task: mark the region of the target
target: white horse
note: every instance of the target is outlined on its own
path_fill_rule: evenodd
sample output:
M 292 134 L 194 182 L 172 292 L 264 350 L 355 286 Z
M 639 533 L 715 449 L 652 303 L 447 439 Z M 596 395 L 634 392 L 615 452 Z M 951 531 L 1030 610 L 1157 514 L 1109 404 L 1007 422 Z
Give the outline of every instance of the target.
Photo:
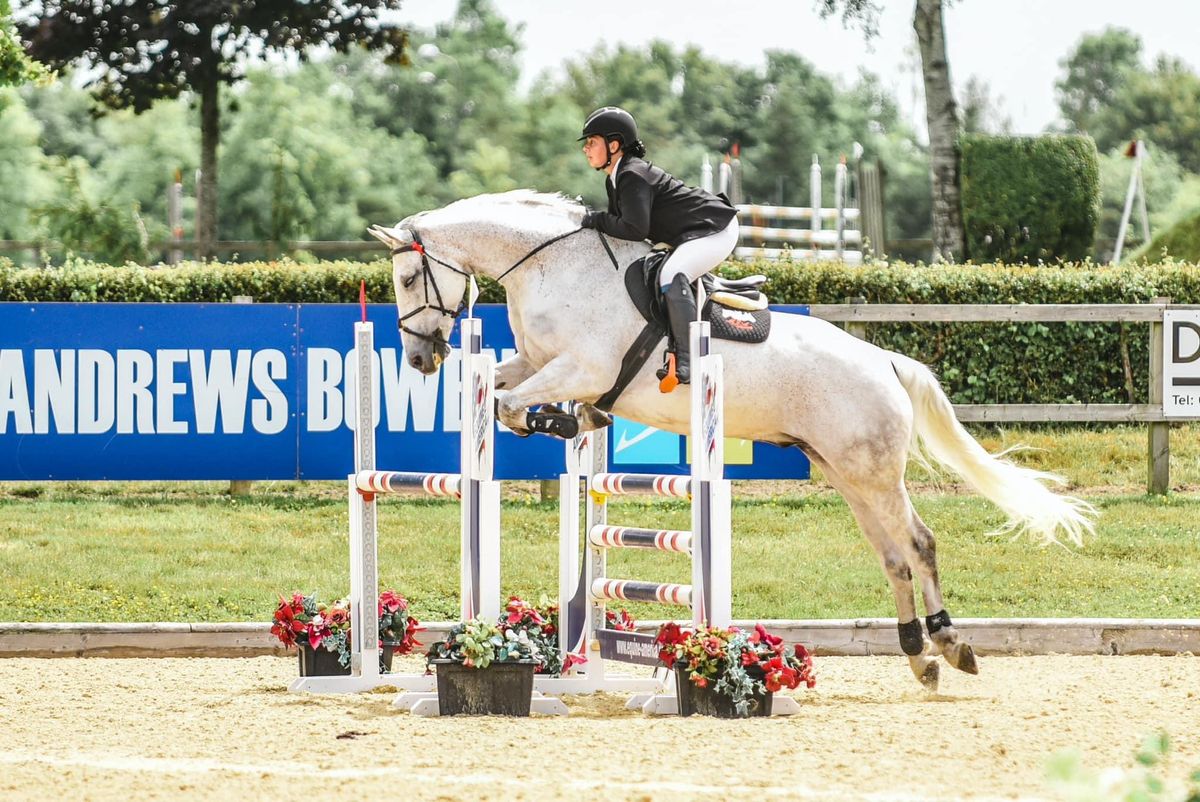
M 726 436 L 800 448 L 846 499 L 866 539 L 876 551 L 895 597 L 901 645 L 917 678 L 928 687 L 937 687 L 937 653 L 959 670 L 978 672 L 971 646 L 961 640 L 943 606 L 933 534 L 913 508 L 903 480 L 909 455 L 928 456 L 958 473 L 1008 516 L 1008 527 L 1055 541 L 1061 533 L 1077 545 L 1092 528 L 1093 509 L 1082 501 L 1052 493 L 1043 482 L 1058 477 L 1021 467 L 986 452 L 961 425 L 934 375 L 918 361 L 859 340 L 830 323 L 808 316 L 774 313 L 769 339 L 757 346 L 713 340 L 712 351 L 724 355 Z M 527 410 L 538 405 L 575 400 L 593 403 L 613 385 L 622 358 L 645 323 L 626 295 L 623 268 L 650 249 L 644 242 L 606 241 L 623 269 L 619 273 L 597 231 L 579 229 L 584 207 L 560 196 L 522 190 L 461 200 L 441 209 L 415 214 L 391 228 L 373 226 L 369 231 L 393 250 L 393 273 L 404 351 L 410 364 L 426 375 L 437 370 L 446 352 L 456 305 L 466 289 L 468 274 L 501 280 L 518 354 L 498 366 L 499 418 L 515 432 L 528 432 Z M 689 431 L 689 395 L 686 386 L 662 395 L 651 358 L 616 401 L 611 411 L 623 417 L 680 434 Z M 914 575 L 922 591 L 930 642 L 924 638 L 914 599 Z M 585 405 L 581 423 L 584 429 L 603 424 L 604 417 Z

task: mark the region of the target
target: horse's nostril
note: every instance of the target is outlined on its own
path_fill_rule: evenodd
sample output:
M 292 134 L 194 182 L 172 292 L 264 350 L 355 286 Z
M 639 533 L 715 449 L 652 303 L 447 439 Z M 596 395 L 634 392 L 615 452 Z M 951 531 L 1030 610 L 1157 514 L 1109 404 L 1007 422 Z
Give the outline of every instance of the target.
M 419 355 L 413 355 L 410 360 L 413 367 L 419 370 L 423 367 L 423 358 Z

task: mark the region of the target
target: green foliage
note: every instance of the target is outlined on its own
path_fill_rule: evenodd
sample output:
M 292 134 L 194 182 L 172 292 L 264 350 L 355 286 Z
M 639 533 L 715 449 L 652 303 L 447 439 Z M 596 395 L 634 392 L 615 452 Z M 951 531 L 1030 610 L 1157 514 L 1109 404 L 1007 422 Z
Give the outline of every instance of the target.
M 1108 147 L 1136 138 L 1147 139 L 1172 152 L 1186 169 L 1200 173 L 1200 78 L 1183 60 L 1161 57 L 1152 71 L 1138 71 L 1130 74 L 1115 96 L 1111 105 L 1105 112 L 1103 127 L 1098 127 L 1096 139 L 1101 146 Z
M 1069 129 L 1092 135 L 1101 151 L 1108 151 L 1136 138 L 1153 140 L 1158 146 L 1171 152 L 1185 168 L 1200 173 L 1200 77 L 1181 59 L 1162 56 L 1149 71 L 1140 62 L 1141 40 L 1124 29 L 1108 28 L 1104 32 L 1083 37 L 1070 56 L 1061 63 L 1066 73 L 1057 84 L 1060 109 Z
M 541 661 L 541 654 L 537 645 L 526 631 L 501 630 L 496 623 L 480 618 L 476 618 L 469 621 L 459 623 L 452 627 L 445 640 L 433 643 L 428 653 L 429 660 L 452 660 L 474 668 L 486 668 L 494 662 L 508 662 Z
M 1103 117 L 1105 111 L 1112 103 L 1117 92 L 1129 75 L 1140 69 L 1141 38 L 1127 30 L 1111 26 L 1097 34 L 1088 34 L 1082 37 L 1069 56 L 1059 63 L 1065 73 L 1055 84 L 1060 112 L 1063 118 L 1077 131 L 1095 134 L 1095 128 L 1104 126 Z
M 1194 212 L 1152 238 L 1151 242 L 1133 255 L 1132 259 L 1172 257 L 1183 261 L 1200 262 L 1200 205 Z
M 104 150 L 94 167 L 99 196 L 112 205 L 127 208 L 136 205 L 145 220 L 154 221 L 150 225 L 152 239 L 165 238 L 168 234 L 168 189 L 173 182 L 176 170 L 180 171 L 184 186 L 181 220 L 185 222 L 184 237 L 193 236 L 190 223 L 194 216 L 194 176 L 199 164 L 198 139 L 193 135 L 194 120 L 184 101 L 169 101 L 156 104 L 140 115 L 127 110 L 112 113 L 97 120 L 97 141 L 104 143 Z
M 568 61 L 563 72 L 542 75 L 524 98 L 518 92 L 519 28 L 503 19 L 489 0 L 462 2 L 453 20 L 430 31 L 411 31 L 407 66 L 391 63 L 384 53 L 357 48 L 270 67 L 244 60 L 228 67 L 239 85 L 221 97 L 220 239 L 355 238 L 366 223 L 389 223 L 467 195 L 519 186 L 583 196 L 593 205 L 604 205 L 603 181 L 585 165 L 576 138 L 585 113 L 604 103 L 624 104 L 638 115 L 652 159 L 690 184 L 698 184 L 702 159 L 741 144 L 745 197 L 755 201 L 807 204 L 811 157 L 815 151 L 825 166 L 824 201 L 832 202 L 831 166 L 858 141 L 888 168 L 888 224 L 892 237 L 914 238 L 928 235 L 930 198 L 927 157 L 883 81 L 867 74 L 845 87 L 796 54 L 772 53 L 766 72 L 713 59 L 694 47 L 682 48 L 661 40 L 638 48 L 601 48 Z M 119 113 L 97 121 L 89 94 L 66 80 L 54 86 L 21 90 L 30 113 L 42 126 L 41 146 L 47 156 L 85 160 L 80 179 L 99 199 L 139 203 L 151 230 L 166 223 L 165 197 L 174 170 L 183 170 L 185 235 L 191 237 L 195 208 L 197 93 L 164 91 L 161 99 L 132 104 L 150 116 Z M 31 158 L 28 170 L 49 174 L 52 169 Z M 23 223 L 16 238 L 33 239 L 37 233 Z
M 1099 216 L 1099 168 L 1095 144 L 1089 138 L 1069 136 L 997 137 L 976 134 L 962 136 L 962 200 L 968 252 L 976 260 L 1028 261 L 1079 260 L 1090 254 Z
M 64 197 L 34 210 L 34 215 L 44 221 L 49 236 L 61 243 L 67 251 L 116 264 L 148 261 L 148 235 L 140 216 L 137 203 L 103 202 L 93 201 L 82 187 L 77 164 L 67 164 L 64 173 Z
M 396 59 L 403 56 L 404 36 L 394 29 L 377 23 L 380 13 L 399 7 L 399 0 L 375 0 L 371 2 L 299 2 L 295 0 L 274 0 L 235 4 L 216 4 L 202 0 L 175 0 L 163 3 L 136 4 L 114 0 L 48 0 L 20 26 L 34 56 L 59 69 L 79 61 L 92 65 L 88 81 L 100 101 L 109 108 L 145 111 L 158 99 L 178 97 L 185 92 L 237 81 L 247 60 L 262 57 L 264 52 L 292 53 L 321 44 L 343 52 L 354 44 L 387 49 Z
M 44 66 L 28 57 L 19 39 L 11 18 L 11 9 L 9 0 L 0 0 L 0 87 L 15 85 L 47 78 L 48 73 Z
M 1142 165 L 1142 181 L 1146 196 L 1146 205 L 1150 213 L 1151 232 L 1160 231 L 1175 222 L 1182 214 L 1177 204 L 1186 203 L 1188 176 L 1171 153 L 1158 148 L 1152 143 L 1145 143 L 1146 147 Z M 1101 211 L 1096 240 L 1095 257 L 1097 261 L 1110 262 L 1124 207 L 1131 173 L 1136 160 L 1125 156 L 1125 147 L 1119 147 L 1099 157 L 1101 196 Z M 1136 201 L 1126 234 L 1124 253 L 1128 255 L 1144 244 L 1140 214 Z M 1195 206 L 1200 207 L 1200 196 Z M 1200 186 L 1200 176 L 1196 180 Z
M 32 238 L 33 228 L 30 211 L 48 198 L 52 191 L 51 180 L 45 169 L 45 157 L 39 145 L 41 126 L 29 113 L 13 89 L 0 89 L 0 210 L 0 239 L 19 239 Z
M 1102 773 L 1086 769 L 1078 752 L 1070 751 L 1054 755 L 1048 763 L 1047 773 L 1052 783 L 1069 800 L 1081 802 L 1200 802 L 1200 769 L 1192 774 L 1186 796 L 1179 796 L 1169 793 L 1159 771 L 1165 768 L 1169 760 L 1170 738 L 1167 733 L 1161 731 L 1147 736 L 1135 757 L 1136 766 L 1128 769 L 1113 768 Z
M 252 73 L 237 101 L 241 110 L 225 137 L 221 209 L 221 234 L 232 239 L 356 239 L 371 222 L 391 223 L 436 203 L 437 175 L 427 156 L 427 143 L 412 131 L 395 137 L 353 116 L 348 97 L 355 91 L 336 71 L 306 67 L 293 76 L 285 78 L 264 70 Z

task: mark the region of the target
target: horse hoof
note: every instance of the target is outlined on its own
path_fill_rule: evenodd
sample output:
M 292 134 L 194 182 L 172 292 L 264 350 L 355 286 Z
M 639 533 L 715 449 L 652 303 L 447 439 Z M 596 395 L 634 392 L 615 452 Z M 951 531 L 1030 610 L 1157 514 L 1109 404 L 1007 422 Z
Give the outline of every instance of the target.
M 972 649 L 970 645 L 965 643 L 957 643 L 952 649 L 947 651 L 944 655 L 949 663 L 955 668 L 969 674 L 976 675 L 979 673 L 977 663 Z
M 939 684 L 939 665 L 936 661 L 923 656 L 918 656 L 910 660 L 910 665 L 915 676 L 924 688 L 930 692 L 936 692 Z

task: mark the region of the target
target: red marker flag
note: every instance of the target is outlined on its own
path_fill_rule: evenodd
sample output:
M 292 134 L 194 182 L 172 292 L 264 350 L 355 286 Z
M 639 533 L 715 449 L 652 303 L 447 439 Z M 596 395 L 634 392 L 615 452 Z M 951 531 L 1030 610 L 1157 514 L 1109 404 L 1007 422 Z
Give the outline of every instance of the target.
M 367 322 L 366 301 L 366 297 L 365 280 L 360 280 L 360 287 L 359 300 L 361 311 L 362 323 Z

